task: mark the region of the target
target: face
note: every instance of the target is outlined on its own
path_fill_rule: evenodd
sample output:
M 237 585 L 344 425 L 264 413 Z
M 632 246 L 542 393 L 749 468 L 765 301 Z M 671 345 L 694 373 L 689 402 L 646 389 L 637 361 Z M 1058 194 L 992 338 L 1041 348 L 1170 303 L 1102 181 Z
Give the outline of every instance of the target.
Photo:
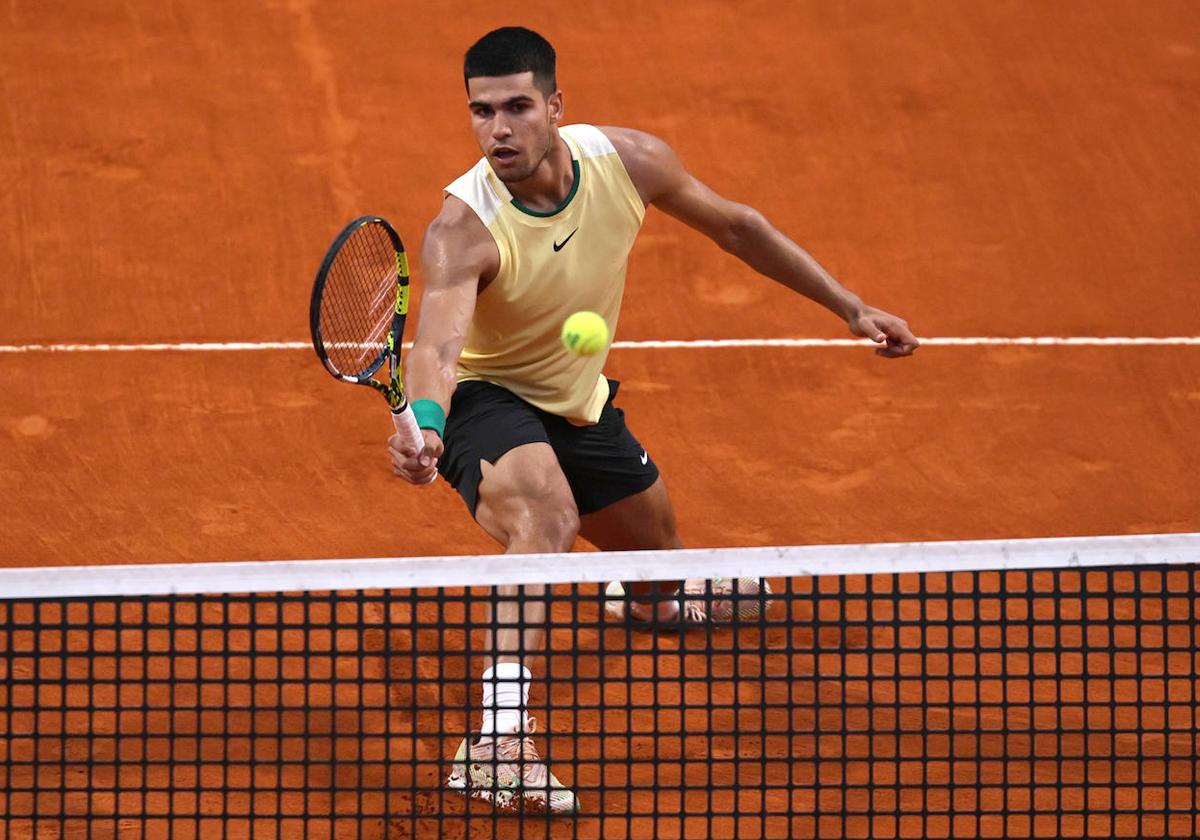
M 558 91 L 547 98 L 534 82 L 532 71 L 500 77 L 476 77 L 469 79 L 467 89 L 473 129 L 480 147 L 499 178 L 505 182 L 521 181 L 531 176 L 550 151 L 553 138 L 552 130 L 562 116 L 562 94 Z

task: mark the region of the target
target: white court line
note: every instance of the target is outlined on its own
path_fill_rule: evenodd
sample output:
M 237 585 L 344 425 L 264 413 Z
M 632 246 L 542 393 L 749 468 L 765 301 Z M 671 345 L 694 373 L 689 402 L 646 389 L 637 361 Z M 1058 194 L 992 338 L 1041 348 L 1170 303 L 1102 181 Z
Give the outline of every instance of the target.
M 0 354 L 43 353 L 269 351 L 312 349 L 308 341 L 269 341 L 265 342 L 215 342 L 48 344 L 28 344 L 0 345 Z M 1001 346 L 1075 347 L 1196 346 L 1200 346 L 1200 336 L 1146 337 L 1041 337 L 927 337 L 919 339 L 924 347 Z M 736 348 L 837 348 L 874 346 L 872 342 L 862 339 L 778 338 L 774 339 L 748 339 L 616 341 L 612 349 L 713 349 Z M 411 342 L 406 342 L 404 348 L 411 348 Z

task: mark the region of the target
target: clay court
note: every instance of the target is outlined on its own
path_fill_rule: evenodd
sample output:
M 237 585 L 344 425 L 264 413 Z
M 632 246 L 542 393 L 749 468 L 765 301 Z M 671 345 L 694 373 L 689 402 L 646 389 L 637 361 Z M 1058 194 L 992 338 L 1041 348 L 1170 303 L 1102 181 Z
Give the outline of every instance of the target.
M 0 266 L 0 565 L 13 567 L 477 554 L 496 551 L 446 483 L 418 491 L 392 476 L 384 444 L 391 428 L 378 396 L 334 384 L 305 346 L 311 281 L 328 241 L 347 220 L 369 211 L 391 219 L 414 254 L 414 286 L 421 291 L 420 240 L 447 184 L 477 160 L 462 88 L 461 53 L 483 31 L 515 22 L 540 30 L 557 48 L 568 121 L 641 127 L 671 142 L 692 172 L 723 194 L 757 207 L 868 302 L 902 315 L 928 343 L 912 359 L 880 360 L 866 348 L 819 341 L 850 337 L 831 314 L 762 278 L 690 230 L 652 210 L 632 256 L 622 318 L 608 364 L 631 426 L 664 471 L 688 545 L 714 547 L 1200 532 L 1200 235 L 1200 18 L 1193 3 L 750 2 L 523 4 L 518 11 L 471 3 L 13 3 L 0 16 Z M 817 339 L 807 346 L 763 346 L 763 339 Z M 749 339 L 749 346 L 699 346 L 720 339 Z

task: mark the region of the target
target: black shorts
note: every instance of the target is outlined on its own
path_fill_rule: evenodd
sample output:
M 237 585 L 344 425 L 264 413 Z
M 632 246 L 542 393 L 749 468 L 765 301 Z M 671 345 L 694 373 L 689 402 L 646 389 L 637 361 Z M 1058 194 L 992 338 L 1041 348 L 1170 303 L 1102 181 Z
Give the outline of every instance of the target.
M 578 427 L 565 419 L 537 408 L 496 384 L 479 381 L 460 382 L 451 403 L 443 437 L 445 449 L 437 468 L 463 498 L 474 518 L 476 512 L 482 460 L 494 463 L 509 450 L 525 444 L 543 442 L 551 445 L 572 492 L 580 515 L 591 513 L 652 486 L 660 474 L 656 466 L 626 426 L 623 411 L 612 404 L 620 383 L 609 379 L 610 393 L 597 424 Z

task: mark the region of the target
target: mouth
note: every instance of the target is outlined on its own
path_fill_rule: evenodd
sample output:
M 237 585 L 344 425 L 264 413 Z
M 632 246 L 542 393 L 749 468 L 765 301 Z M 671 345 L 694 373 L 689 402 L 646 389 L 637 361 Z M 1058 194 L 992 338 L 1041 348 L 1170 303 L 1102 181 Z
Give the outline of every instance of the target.
M 510 147 L 504 146 L 493 148 L 491 155 L 493 161 L 503 164 L 511 163 L 518 156 L 518 152 Z

